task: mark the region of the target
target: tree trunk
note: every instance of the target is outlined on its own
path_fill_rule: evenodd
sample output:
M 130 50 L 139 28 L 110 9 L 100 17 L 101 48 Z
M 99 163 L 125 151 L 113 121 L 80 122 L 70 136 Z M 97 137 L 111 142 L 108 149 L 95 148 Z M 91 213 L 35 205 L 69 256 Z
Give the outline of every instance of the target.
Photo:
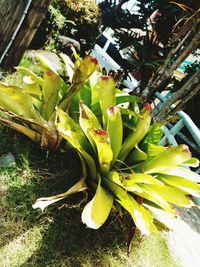
M 151 79 L 146 87 L 142 92 L 142 96 L 144 97 L 153 96 L 155 92 L 159 90 L 159 89 L 165 81 L 171 77 L 173 73 L 177 68 L 192 52 L 196 50 L 199 45 L 200 41 L 200 23 L 198 19 L 198 26 L 197 24 L 196 26 L 194 21 L 192 25 L 190 21 L 180 29 L 180 32 L 176 35 L 178 36 L 182 38 L 183 39 L 178 39 L 178 41 L 170 51 L 165 61 L 155 74 Z M 191 27 L 190 31 L 188 31 L 188 23 Z M 198 17 L 199 19 L 199 15 L 198 13 Z M 179 34 L 181 31 L 181 35 Z M 170 63 L 173 62 L 172 64 Z
M 5 70 L 11 69 L 18 64 L 22 57 L 25 51 L 28 47 L 38 28 L 46 12 L 51 0 L 26 0 L 28 1 L 20 0 L 11 0 L 3 1 L 5 0 L 0 0 L 0 14 L 1 18 L 0 27 L 0 36 L 1 40 L 0 49 L 0 66 Z
M 184 85 L 167 100 L 162 106 L 160 111 L 159 112 L 156 116 L 156 120 L 159 122 L 165 121 L 165 120 L 169 119 L 170 114 L 171 116 L 181 109 L 186 102 L 190 99 L 191 99 L 193 95 L 197 93 L 200 89 L 200 70 L 197 70 Z M 176 106 L 172 108 L 172 106 L 176 101 L 180 101 Z

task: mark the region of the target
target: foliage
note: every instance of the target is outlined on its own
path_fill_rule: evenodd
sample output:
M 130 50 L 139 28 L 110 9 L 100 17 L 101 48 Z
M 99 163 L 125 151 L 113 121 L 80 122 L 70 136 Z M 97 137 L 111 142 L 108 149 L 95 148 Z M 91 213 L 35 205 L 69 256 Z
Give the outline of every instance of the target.
M 135 225 L 142 233 L 147 235 L 156 231 L 155 220 L 162 220 L 162 214 L 177 215 L 173 204 L 182 207 L 190 207 L 194 205 L 189 195 L 200 196 L 200 186 L 196 183 L 200 181 L 200 176 L 182 166 L 198 166 L 198 159 L 192 158 L 187 145 L 166 148 L 157 145 L 162 135 L 161 127 L 152 121 L 150 104 L 142 102 L 139 97 L 127 95 L 118 95 L 113 77 L 102 76 L 98 69 L 97 61 L 93 58 L 88 56 L 82 60 L 76 54 L 77 62 L 75 67 L 66 55 L 61 54 L 61 59 L 53 54 L 40 54 L 39 56 L 46 69 L 43 79 L 25 68 L 17 67 L 28 76 L 25 80 L 26 86 L 22 88 L 1 84 L 0 90 L 1 96 L 1 108 L 8 116 L 13 117 L 15 122 L 1 116 L 1 121 L 7 125 L 23 133 L 46 149 L 53 150 L 57 149 L 63 137 L 76 150 L 81 162 L 82 173 L 80 180 L 73 183 L 66 192 L 50 197 L 39 198 L 32 207 L 36 208 L 40 207 L 43 211 L 49 205 L 78 192 L 89 190 L 91 198 L 82 211 L 82 221 L 90 228 L 97 229 L 104 224 L 113 208 L 121 213 L 123 212 L 122 207 L 130 214 Z M 126 102 L 129 108 L 121 108 L 117 105 Z M 65 75 L 66 83 L 58 73 L 59 69 Z
M 141 83 L 139 84 L 140 94 L 145 97 L 152 99 L 156 91 L 162 91 L 171 81 L 173 72 L 187 57 L 191 53 L 198 47 L 199 42 L 198 38 L 199 34 L 199 1 L 171 1 L 167 0 L 163 1 L 159 0 L 147 0 L 143 1 L 138 1 L 137 4 L 138 10 L 134 12 L 138 14 L 138 18 L 133 11 L 133 16 L 136 20 L 135 26 L 129 27 L 128 23 L 124 25 L 119 14 L 125 12 L 124 10 L 118 8 L 119 6 L 116 1 L 104 1 L 102 5 L 105 14 L 111 12 L 118 18 L 118 22 L 114 26 L 110 25 L 116 31 L 115 35 L 119 41 L 119 45 L 124 55 L 125 60 L 122 67 L 126 69 L 133 74 L 137 74 Z M 187 100 L 192 97 L 192 93 L 191 96 L 186 95 L 181 97 Z M 153 21 L 150 20 L 152 14 L 154 18 Z M 155 12 L 159 11 L 156 17 L 154 12 Z M 129 21 L 131 24 L 131 19 L 127 18 Z M 139 19 L 140 24 L 136 24 Z M 118 1 L 122 3 L 127 1 Z M 183 45 L 179 45 L 181 41 Z M 190 45 L 193 41 L 194 45 Z
M 36 267 L 45 266 L 93 266 L 96 264 L 102 266 L 125 266 L 130 267 L 134 265 L 139 267 L 144 261 L 151 266 L 154 262 L 154 266 L 158 266 L 162 263 L 165 266 L 175 266 L 174 262 L 167 247 L 167 236 L 163 233 L 144 238 L 142 241 L 138 234 L 133 242 L 132 249 L 133 253 L 127 258 L 125 239 L 127 234 L 127 227 L 125 223 L 121 224 L 121 219 L 115 216 L 110 217 L 109 221 L 98 231 L 94 231 L 85 227 L 80 221 L 79 201 L 81 196 L 76 196 L 61 203 L 54 204 L 42 213 L 38 210 L 32 210 L 32 204 L 39 195 L 48 195 L 57 192 L 62 192 L 63 188 L 67 188 L 79 177 L 79 162 L 78 158 L 73 150 L 68 150 L 67 153 L 49 153 L 48 158 L 45 151 L 41 151 L 37 146 L 29 140 L 9 129 L 0 125 L 0 146 L 1 156 L 11 151 L 16 160 L 16 165 L 9 168 L 0 168 L 0 177 L 1 181 L 0 190 L 1 195 L 0 200 L 0 266 L 32 266 Z
M 59 107 L 63 110 L 68 110 L 70 106 L 72 97 L 78 92 L 85 83 L 90 75 L 94 72 L 97 66 L 97 62 L 88 56 L 83 60 L 79 60 L 76 67 L 66 55 L 63 55 L 63 59 L 62 63 L 57 56 L 51 53 L 41 52 L 37 54 L 45 70 L 42 78 L 24 67 L 18 67 L 17 70 L 27 75 L 23 79 L 23 87 L 14 86 L 4 83 L 0 83 L 0 93 L 1 97 L 0 106 L 3 113 L 1 113 L 0 121 L 12 128 L 13 128 L 29 137 L 30 139 L 39 144 L 43 149 L 50 150 L 54 150 L 58 149 L 62 139 L 55 127 L 55 115 L 56 107 Z M 65 82 L 57 71 L 69 73 L 67 75 L 68 80 Z M 90 60 L 92 60 L 92 64 L 88 64 Z M 76 69 L 73 74 L 72 68 Z M 3 116 L 6 113 L 7 117 Z
M 98 7 L 94 0 L 87 1 L 83 0 L 79 1 L 63 0 L 53 0 L 49 8 L 45 18 L 42 23 L 37 33 L 32 42 L 31 47 L 35 49 L 40 48 L 46 43 L 45 46 L 49 50 L 55 50 L 59 49 L 59 35 L 66 36 L 73 38 L 81 43 L 81 50 L 83 54 L 90 49 L 96 38 L 99 32 L 99 12 Z
M 140 99 L 133 96 L 116 96 L 115 84 L 112 78 L 108 76 L 101 76 L 100 72 L 95 72 L 84 86 L 74 95 L 70 109 L 67 114 L 61 109 L 57 107 L 57 116 L 56 127 L 61 136 L 77 151 L 82 167 L 82 174 L 81 179 L 65 192 L 58 195 L 38 199 L 32 207 L 44 209 L 49 205 L 65 198 L 74 193 L 87 190 L 91 193 L 91 198 L 84 208 L 82 214 L 82 221 L 90 228 L 97 229 L 102 226 L 107 219 L 113 207 L 122 212 L 121 206 L 130 214 L 137 228 L 144 234 L 149 234 L 156 231 L 155 220 L 162 220 L 162 214 L 176 215 L 173 204 L 182 207 L 190 207 L 194 205 L 189 195 L 200 196 L 200 186 L 196 183 L 200 181 L 200 176 L 182 166 L 198 166 L 198 160 L 192 157 L 187 145 L 180 145 L 176 147 L 165 148 L 157 145 L 161 137 L 161 131 L 160 126 L 151 121 L 151 106 L 147 103 L 140 108 Z M 126 100 L 130 105 L 128 109 L 120 108 L 117 104 L 122 103 Z M 80 73 L 84 76 L 85 69 L 79 66 Z M 91 65 L 93 61 L 89 60 L 86 65 Z
M 134 14 L 131 14 L 129 10 L 127 8 L 126 10 L 119 8 L 117 8 L 117 1 L 115 0 L 110 0 L 106 1 L 102 1 L 99 5 L 101 11 L 101 15 L 102 25 L 103 29 L 107 27 L 109 27 L 115 30 L 115 29 L 122 28 L 120 27 L 131 29 L 129 28 L 141 27 L 141 23 L 139 20 L 139 16 Z

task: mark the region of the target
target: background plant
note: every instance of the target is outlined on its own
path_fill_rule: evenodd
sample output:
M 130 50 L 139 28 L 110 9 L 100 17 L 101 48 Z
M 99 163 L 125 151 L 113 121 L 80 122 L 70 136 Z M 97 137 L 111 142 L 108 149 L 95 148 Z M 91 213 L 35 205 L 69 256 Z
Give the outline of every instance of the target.
M 133 26 L 132 31 L 128 25 L 128 27 L 124 27 L 122 22 L 112 28 L 119 31 L 120 28 L 125 28 L 125 32 L 117 33 L 119 39 L 119 43 L 122 48 L 129 46 L 128 50 L 131 51 L 131 47 L 134 47 L 135 52 L 139 55 L 137 59 L 130 52 L 126 55 L 130 64 L 125 64 L 125 69 L 128 68 L 134 72 L 134 67 L 137 66 L 136 71 L 140 66 L 140 76 L 141 82 L 139 86 L 140 94 L 153 100 L 156 91 L 163 91 L 166 87 L 169 91 L 168 85 L 173 81 L 173 73 L 186 58 L 199 47 L 199 2 L 195 1 L 173 1 L 147 0 L 137 2 L 140 24 L 139 29 L 146 33 L 145 37 L 140 38 L 134 34 L 135 31 L 138 26 Z M 199 86 L 193 84 L 191 79 L 187 85 L 188 91 L 186 92 L 183 86 L 175 95 L 172 101 L 169 102 L 165 105 L 157 116 L 157 120 L 164 121 L 168 116 L 168 119 L 179 110 L 184 108 L 186 102 L 199 92 Z M 162 15 L 156 20 L 156 24 L 151 25 L 151 30 L 147 22 L 149 17 L 158 8 Z M 170 110 L 171 105 L 176 103 L 182 99 L 182 103 L 167 116 L 165 111 Z M 110 8 L 118 12 L 118 5 L 121 9 L 121 5 L 116 4 L 116 1 L 110 1 L 112 4 Z M 165 46 L 160 48 L 157 44 L 159 41 Z M 149 48 L 151 45 L 151 53 L 149 53 Z M 126 2 L 128 1 L 120 1 L 120 3 Z M 109 4 L 104 12 L 109 8 Z M 149 38 L 149 34 L 154 37 Z M 147 41 L 151 38 L 151 42 Z M 155 39 L 158 39 L 156 44 Z
M 99 29 L 100 17 L 98 6 L 95 0 L 86 1 L 84 0 L 79 1 L 63 0 L 53 0 L 49 8 L 46 16 L 42 24 L 39 28 L 32 42 L 31 47 L 35 49 L 38 48 L 44 47 L 44 46 L 51 50 L 59 48 L 59 36 L 62 35 L 67 36 L 73 38 L 81 43 L 81 49 L 82 55 L 90 49 L 99 33 Z

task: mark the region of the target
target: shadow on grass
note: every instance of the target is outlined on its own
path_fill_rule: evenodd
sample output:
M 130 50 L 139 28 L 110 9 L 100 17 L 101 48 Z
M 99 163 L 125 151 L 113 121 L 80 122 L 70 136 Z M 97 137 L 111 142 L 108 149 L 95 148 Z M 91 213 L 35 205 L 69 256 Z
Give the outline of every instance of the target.
M 16 166 L 8 169 L 0 169 L 0 177 L 2 184 L 0 188 L 0 266 L 19 267 L 57 267 L 74 266 L 91 267 L 95 266 L 104 267 L 141 266 L 154 267 L 163 266 L 161 267 L 177 266 L 173 265 L 164 239 L 160 237 L 153 237 L 141 243 L 140 244 L 138 235 L 133 244 L 133 253 L 129 259 L 126 255 L 127 223 L 124 219 L 123 222 L 115 215 L 111 215 L 103 226 L 98 230 L 87 229 L 81 222 L 81 211 L 84 204 L 80 207 L 76 209 L 69 207 L 74 203 L 78 204 L 84 196 L 79 194 L 54 204 L 46 209 L 43 213 L 39 210 L 33 210 L 32 205 L 38 197 L 54 195 L 65 191 L 80 178 L 80 163 L 77 154 L 69 148 L 66 153 L 47 154 L 31 142 L 23 137 L 17 135 L 12 132 L 2 132 L 3 140 L 0 144 L 0 149 L 1 153 L 12 152 L 16 159 Z
M 70 208 L 73 203 L 79 203 L 84 196 L 81 193 L 48 207 L 43 213 L 39 210 L 33 210 L 32 205 L 37 198 L 60 193 L 65 191 L 80 178 L 80 164 L 78 156 L 74 151 L 69 149 L 69 153 L 62 153 L 50 154 L 46 159 L 46 152 L 41 151 L 39 148 L 27 140 L 23 140 L 23 146 L 17 142 L 9 145 L 3 152 L 11 151 L 16 156 L 16 167 L 1 170 L 0 175 L 5 178 L 6 190 L 3 198 L 4 208 L 7 212 L 4 219 L 5 223 L 11 222 L 11 227 L 3 230 L 11 233 L 2 241 L 1 247 L 5 246 L 23 233 L 36 226 L 41 229 L 42 236 L 37 249 L 24 263 L 18 266 L 101 266 L 105 266 L 102 252 L 115 254 L 115 248 L 123 244 L 125 248 L 126 229 L 120 225 L 120 221 L 114 215 L 99 231 L 88 229 L 81 222 L 81 211 L 82 207 L 78 209 Z M 31 240 L 27 243 L 30 246 L 37 241 Z M 18 137 L 12 137 L 16 141 Z M 8 252 L 12 255 L 12 251 Z
M 114 252 L 118 245 L 124 244 L 124 236 L 117 225 L 109 224 L 109 222 L 98 231 L 87 229 L 80 221 L 80 211 L 66 209 L 62 211 L 58 210 L 57 213 L 57 217 L 54 213 L 53 222 L 49 225 L 48 229 L 44 232 L 40 247 L 36 252 L 23 266 L 85 266 L 106 266 L 102 263 L 106 260 L 101 255 L 109 253 L 116 254 Z
M 49 207 L 42 214 L 41 210 L 33 210 L 32 205 L 35 201 L 34 197 L 47 196 L 67 190 L 63 183 L 56 181 L 57 177 L 54 179 L 41 183 L 33 183 L 30 185 L 24 185 L 20 187 L 12 186 L 8 188 L 6 200 L 9 205 L 16 209 L 16 218 L 21 218 L 26 224 L 28 228 L 34 227 L 35 226 L 42 227 L 42 239 L 40 240 L 39 249 L 21 266 L 83 266 L 84 262 L 88 267 L 87 263 L 90 262 L 91 266 L 104 266 L 102 256 L 102 251 L 107 251 L 112 249 L 113 253 L 115 247 L 125 243 L 124 227 L 120 227 L 119 222 L 116 218 L 109 218 L 108 222 L 102 228 L 97 231 L 95 230 L 87 229 L 81 222 L 81 209 L 77 209 L 66 207 L 74 203 L 79 203 L 81 200 L 81 194 L 55 204 Z M 31 247 L 31 242 L 28 243 Z

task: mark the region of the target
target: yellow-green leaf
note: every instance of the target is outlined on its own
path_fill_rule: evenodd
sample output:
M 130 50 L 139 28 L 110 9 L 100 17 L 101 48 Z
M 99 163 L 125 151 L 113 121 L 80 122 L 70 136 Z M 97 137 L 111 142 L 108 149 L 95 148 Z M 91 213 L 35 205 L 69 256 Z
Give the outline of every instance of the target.
M 171 168 L 175 167 L 181 164 L 191 158 L 191 154 L 188 147 L 185 145 L 181 145 L 174 147 L 170 147 L 156 156 L 148 158 L 147 160 L 140 164 L 136 168 L 136 170 L 149 174 L 162 172 L 163 170 L 167 170 Z
M 98 89 L 99 96 L 99 100 L 101 108 L 103 121 L 103 128 L 106 129 L 107 129 L 107 120 L 108 118 L 107 109 L 116 105 L 115 90 L 115 83 L 112 77 L 107 76 L 103 76 L 101 77 L 100 77 L 98 82 L 97 82 L 96 86 Z
M 58 122 L 56 123 L 56 127 L 59 132 L 63 137 L 65 139 L 79 152 L 85 160 L 89 169 L 90 173 L 90 177 L 94 180 L 96 179 L 96 175 L 97 171 L 96 170 L 96 166 L 94 160 L 87 151 L 88 146 L 87 141 L 85 137 L 78 124 L 77 124 L 72 120 L 68 114 L 57 108 Z
M 41 51 L 37 51 L 36 55 L 38 59 L 39 59 L 41 64 L 43 68 L 53 71 L 54 73 L 58 75 L 58 72 L 62 70 L 62 65 L 58 56 L 54 53 L 48 51 L 40 50 Z
M 139 145 L 135 145 L 135 147 L 129 154 L 126 160 L 126 161 L 128 165 L 132 165 L 142 161 L 146 160 L 148 157 L 147 153 L 146 153 L 137 146 Z
M 153 157 L 156 156 L 167 149 L 167 147 L 155 145 L 156 144 L 147 143 L 146 145 L 147 153 L 149 157 Z
M 200 183 L 200 175 L 186 168 L 180 167 L 175 167 L 173 168 L 169 168 L 171 169 L 161 171 L 160 173 L 163 174 L 174 176 L 182 177 L 194 182 Z
M 44 73 L 44 79 L 43 92 L 42 90 L 43 95 L 43 99 L 42 116 L 48 121 L 54 111 L 57 104 L 58 99 L 58 95 L 61 83 L 60 77 L 52 71 L 50 70 L 49 70 Z
M 148 186 L 157 192 L 158 192 L 160 196 L 164 198 L 167 202 L 172 203 L 178 206 L 183 207 L 190 207 L 194 204 L 193 203 L 190 198 L 186 196 L 184 192 L 178 188 L 174 188 L 174 187 L 164 184 L 162 185 L 150 185 Z
M 200 185 L 185 178 L 180 177 L 176 176 L 171 176 L 163 175 L 159 177 L 166 183 L 170 185 L 176 187 L 174 188 L 178 188 L 182 190 L 188 194 L 198 197 L 200 196 Z
M 107 175 L 110 169 L 110 165 L 113 158 L 113 153 L 111 147 L 108 133 L 105 131 L 100 129 L 96 130 L 97 129 L 91 129 L 89 133 L 92 139 L 93 139 L 97 149 L 98 155 L 98 159 L 102 173 L 105 175 Z
M 77 66 L 76 66 L 72 82 L 76 84 L 77 83 L 82 83 L 86 81 L 99 67 L 98 62 L 94 57 L 90 56 L 86 56 L 83 60 L 81 60 L 79 65 Z
M 135 131 L 129 134 L 123 143 L 119 154 L 119 159 L 123 161 L 126 158 L 129 153 L 135 146 L 137 144 L 142 140 L 148 131 L 150 126 L 151 120 L 151 111 L 149 108 L 145 107 L 142 111 L 141 113 L 142 117 L 139 118 L 136 125 Z
M 95 151 L 96 151 L 96 147 L 95 142 L 91 136 L 90 132 L 92 128 L 93 129 L 101 129 L 101 126 L 98 120 L 92 111 L 82 102 L 81 101 L 79 107 L 80 109 L 79 124 L 82 130 L 83 131 L 90 142 L 94 150 Z
M 123 180 L 123 184 L 126 184 L 126 186 L 130 186 L 132 183 L 141 184 L 156 184 L 158 185 L 162 183 L 159 180 L 152 176 L 144 173 L 133 173 L 129 174 L 123 173 L 123 174 L 126 179 Z
M 141 189 L 142 187 L 143 192 L 141 193 L 138 192 L 137 194 L 144 198 L 153 202 L 161 207 L 165 210 L 170 213 L 174 213 L 173 209 L 171 207 L 167 201 L 161 196 L 157 190 L 153 188 L 149 185 L 140 184 Z
M 35 203 L 31 206 L 35 209 L 39 208 L 43 210 L 50 205 L 63 199 L 73 194 L 77 193 L 86 189 L 87 189 L 86 185 L 85 184 L 85 178 L 81 178 L 81 180 L 74 185 L 65 192 L 60 194 L 49 197 L 44 197 L 37 199 Z
M 199 166 L 199 159 L 193 157 L 188 160 L 182 163 L 181 166 L 197 167 Z
M 132 192 L 142 192 L 142 189 L 137 185 L 138 184 L 132 183 L 129 185 L 126 184 L 125 180 L 126 180 L 124 176 L 121 175 L 123 174 L 119 174 L 119 173 L 115 171 L 111 171 L 110 173 L 109 171 L 108 179 L 109 179 L 122 187 L 126 190 Z
M 31 97 L 26 90 L 15 86 L 7 86 L 1 83 L 0 84 L 0 107 L 8 111 L 10 111 L 14 113 L 19 116 L 31 119 L 35 119 L 36 121 L 40 120 L 39 115 L 34 108 Z
M 74 72 L 74 68 L 75 68 L 74 64 L 70 58 L 70 57 L 65 54 L 61 53 L 60 56 L 62 59 L 65 65 L 65 69 L 69 78 L 69 81 L 72 82 L 72 80 Z
M 113 153 L 113 163 L 114 163 L 118 156 L 121 148 L 123 135 L 123 126 L 120 109 L 117 107 L 113 106 L 107 110 L 108 120 L 107 127 L 107 131 L 110 137 L 111 148 Z
M 115 183 L 107 179 L 104 179 L 103 181 L 110 191 L 115 195 L 117 199 L 116 199 L 130 214 L 136 226 L 141 232 L 141 234 L 149 235 L 151 233 L 156 231 L 156 227 L 153 223 L 153 219 L 148 211 L 139 204 L 136 201 L 128 192 L 121 187 Z
M 91 201 L 88 202 L 84 208 L 82 214 L 82 222 L 86 224 L 88 228 L 97 229 L 103 225 L 107 219 L 110 213 L 111 209 L 113 205 L 113 197 L 110 192 L 105 189 L 101 184 L 101 180 L 99 175 L 99 181 L 96 193 L 95 194 Z
M 10 121 L 0 117 L 0 121 L 11 128 L 25 135 L 29 138 L 36 143 L 40 144 L 41 140 L 41 134 L 34 130 L 29 128 L 29 127 L 22 125 L 13 121 Z

